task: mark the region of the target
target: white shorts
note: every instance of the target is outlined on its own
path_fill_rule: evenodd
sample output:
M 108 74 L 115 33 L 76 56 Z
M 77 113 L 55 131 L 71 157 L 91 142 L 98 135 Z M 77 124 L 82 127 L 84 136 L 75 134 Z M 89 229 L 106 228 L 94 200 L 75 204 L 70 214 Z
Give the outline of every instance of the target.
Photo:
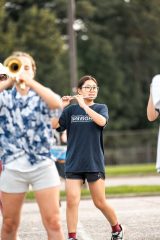
M 12 170 L 6 168 L 2 171 L 0 179 L 0 190 L 7 193 L 20 193 L 27 192 L 31 184 L 33 191 L 37 191 L 52 187 L 59 186 L 60 184 L 60 180 L 58 172 L 54 162 L 52 162 L 52 164 L 45 166 L 39 168 L 34 171 L 30 172 L 23 172 Z

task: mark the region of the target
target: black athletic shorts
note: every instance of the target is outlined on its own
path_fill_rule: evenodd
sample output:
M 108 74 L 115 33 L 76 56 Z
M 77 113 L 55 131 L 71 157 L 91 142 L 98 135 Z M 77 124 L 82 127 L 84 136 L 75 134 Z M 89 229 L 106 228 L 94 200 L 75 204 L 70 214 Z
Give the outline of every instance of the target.
M 99 179 L 105 179 L 105 173 L 103 172 L 66 172 L 65 174 L 65 178 L 68 179 L 79 179 L 83 180 L 83 182 L 84 184 L 86 179 L 87 181 L 88 182 L 93 182 L 98 180 Z

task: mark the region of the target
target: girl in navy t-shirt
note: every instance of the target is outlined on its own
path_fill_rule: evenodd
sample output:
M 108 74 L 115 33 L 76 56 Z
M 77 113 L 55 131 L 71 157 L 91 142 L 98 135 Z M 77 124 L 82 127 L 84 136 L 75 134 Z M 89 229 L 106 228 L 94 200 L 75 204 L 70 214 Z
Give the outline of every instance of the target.
M 67 202 L 67 215 L 68 237 L 69 240 L 76 240 L 76 234 L 78 218 L 78 208 L 80 200 L 81 186 L 87 180 L 93 201 L 96 207 L 100 209 L 103 214 L 109 222 L 112 228 L 112 240 L 119 239 L 123 239 L 123 231 L 121 225 L 119 225 L 115 212 L 107 202 L 105 196 L 105 170 L 104 159 L 103 138 L 102 134 L 109 117 L 108 114 L 108 107 L 104 104 L 99 104 L 94 102 L 97 96 L 99 88 L 96 79 L 91 76 L 84 76 L 79 81 L 77 89 L 77 95 L 73 96 L 66 96 L 62 97 L 64 109 L 57 126 L 53 125 L 60 131 L 67 130 L 67 149 L 65 167 Z M 70 104 L 70 102 L 74 98 L 78 104 Z

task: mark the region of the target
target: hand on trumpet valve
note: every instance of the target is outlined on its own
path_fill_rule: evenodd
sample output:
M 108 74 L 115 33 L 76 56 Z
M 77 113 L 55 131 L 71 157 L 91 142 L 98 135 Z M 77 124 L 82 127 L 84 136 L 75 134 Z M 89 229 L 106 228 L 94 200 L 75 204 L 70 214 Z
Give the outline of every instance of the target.
M 6 67 L 2 66 L 4 65 L 0 63 L 0 81 L 3 81 L 8 79 L 8 76 Z
M 0 74 L 0 81 L 4 81 L 8 79 L 8 75 L 6 74 Z

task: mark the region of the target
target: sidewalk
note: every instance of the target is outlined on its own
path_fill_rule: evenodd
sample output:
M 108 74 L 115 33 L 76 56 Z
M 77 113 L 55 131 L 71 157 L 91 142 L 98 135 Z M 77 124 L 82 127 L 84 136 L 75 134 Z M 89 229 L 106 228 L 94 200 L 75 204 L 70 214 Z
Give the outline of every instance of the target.
M 115 186 L 119 186 L 126 185 L 124 186 L 130 185 L 128 186 L 141 185 L 160 185 L 160 174 L 156 174 L 158 175 L 150 176 L 151 175 L 145 176 L 132 176 L 114 177 L 106 177 L 105 182 L 106 186 L 109 187 Z M 64 190 L 65 188 L 65 181 L 63 180 L 61 180 L 61 190 Z
M 106 178 L 105 183 L 106 181 L 106 186 L 110 187 L 111 186 L 118 186 L 127 185 L 131 186 L 136 185 L 160 185 L 160 174 L 158 174 L 154 176 L 147 175 L 149 176 L 132 176 L 126 177 L 128 176 L 122 177 L 110 177 Z

